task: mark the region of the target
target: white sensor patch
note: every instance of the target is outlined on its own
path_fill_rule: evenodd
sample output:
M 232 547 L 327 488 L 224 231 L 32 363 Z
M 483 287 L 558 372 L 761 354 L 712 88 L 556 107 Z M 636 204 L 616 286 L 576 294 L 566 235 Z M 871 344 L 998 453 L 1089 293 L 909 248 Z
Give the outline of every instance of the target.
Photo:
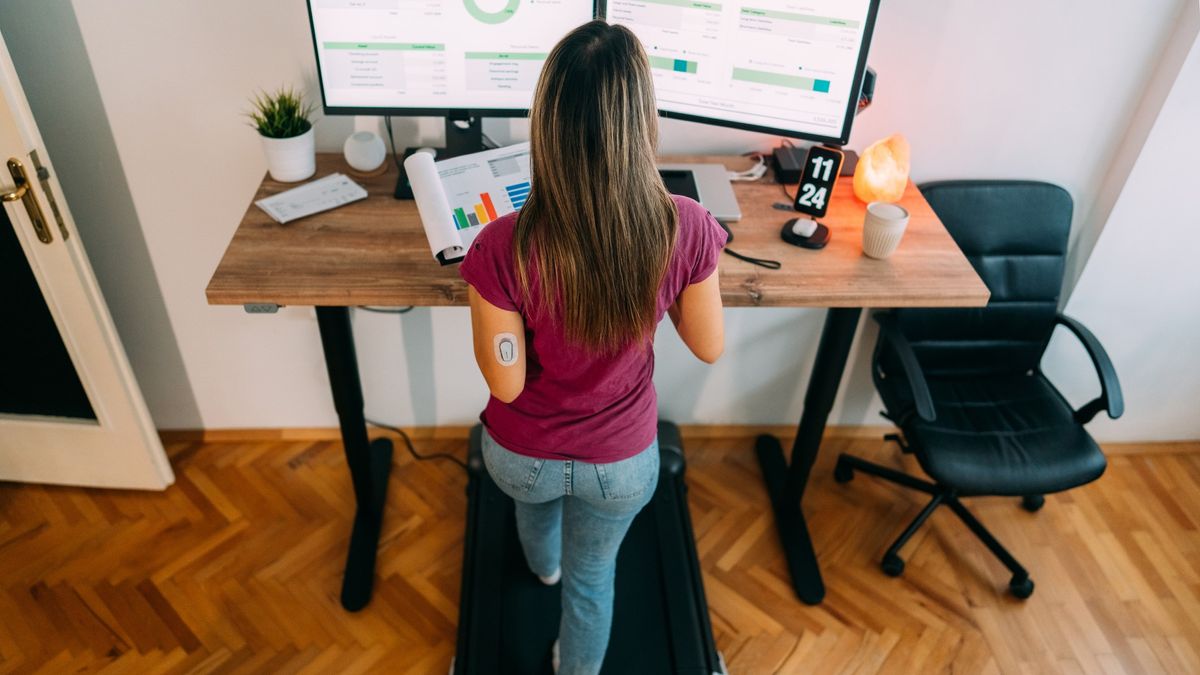
M 496 358 L 502 366 L 512 366 L 517 362 L 518 356 L 517 337 L 511 333 L 499 333 L 494 338 L 494 349 Z

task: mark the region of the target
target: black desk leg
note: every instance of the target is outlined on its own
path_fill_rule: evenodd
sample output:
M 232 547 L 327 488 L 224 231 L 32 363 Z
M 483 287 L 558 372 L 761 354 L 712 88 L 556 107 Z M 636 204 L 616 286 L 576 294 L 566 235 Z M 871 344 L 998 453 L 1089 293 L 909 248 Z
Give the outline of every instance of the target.
M 373 586 L 377 546 L 380 533 L 393 448 L 390 439 L 368 440 L 363 410 L 364 404 L 353 338 L 349 309 L 345 307 L 317 307 L 316 312 L 334 404 L 339 418 L 341 433 L 357 505 L 341 593 L 341 605 L 348 611 L 357 611 L 369 604 Z
M 777 526 L 795 591 L 800 599 L 809 604 L 819 604 L 825 596 L 825 590 L 811 539 L 801 507 L 801 501 L 839 385 L 862 310 L 858 308 L 830 308 L 822 332 L 789 465 L 785 461 L 781 444 L 774 436 L 762 435 L 756 441 L 756 452 L 775 514 Z

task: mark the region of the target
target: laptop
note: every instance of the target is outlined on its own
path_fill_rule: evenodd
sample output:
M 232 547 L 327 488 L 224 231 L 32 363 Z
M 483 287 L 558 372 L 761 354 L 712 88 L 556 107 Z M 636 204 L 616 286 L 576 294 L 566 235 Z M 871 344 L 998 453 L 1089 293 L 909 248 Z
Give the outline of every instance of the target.
M 734 222 L 740 220 L 741 212 L 729 179 L 727 170 L 722 164 L 708 163 L 661 163 L 657 166 L 669 192 L 694 199 L 707 209 L 717 221 L 724 223 Z

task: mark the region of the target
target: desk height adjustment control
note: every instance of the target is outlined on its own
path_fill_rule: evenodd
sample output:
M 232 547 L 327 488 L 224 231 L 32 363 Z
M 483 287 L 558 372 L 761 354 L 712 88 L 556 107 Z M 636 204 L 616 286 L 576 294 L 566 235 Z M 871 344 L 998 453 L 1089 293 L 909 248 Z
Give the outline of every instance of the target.
M 246 303 L 243 306 L 245 312 L 249 314 L 272 314 L 277 313 L 281 306 L 273 303 Z

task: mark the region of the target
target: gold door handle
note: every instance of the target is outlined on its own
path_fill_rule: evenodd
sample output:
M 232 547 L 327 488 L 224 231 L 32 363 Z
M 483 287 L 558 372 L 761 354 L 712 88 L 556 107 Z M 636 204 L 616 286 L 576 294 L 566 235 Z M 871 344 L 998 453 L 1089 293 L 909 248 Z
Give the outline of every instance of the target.
M 8 160 L 7 165 L 15 185 L 15 189 L 0 195 L 3 202 L 11 202 L 22 201 L 31 220 L 39 241 L 48 244 L 52 242 L 53 238 L 35 194 L 30 188 L 30 182 L 24 166 L 20 160 L 14 157 Z
M 23 199 L 28 190 L 28 184 L 22 184 L 15 190 L 3 194 L 0 198 L 5 202 L 14 202 Z

